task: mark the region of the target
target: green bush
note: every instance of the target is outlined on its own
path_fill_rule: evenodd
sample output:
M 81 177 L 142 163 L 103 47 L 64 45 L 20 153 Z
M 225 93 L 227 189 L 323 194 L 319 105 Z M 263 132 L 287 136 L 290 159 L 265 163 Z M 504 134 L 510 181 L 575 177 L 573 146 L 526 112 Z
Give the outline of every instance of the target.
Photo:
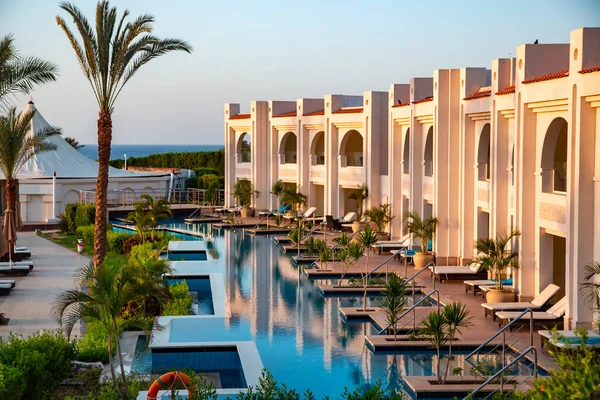
M 67 204 L 65 210 L 65 217 L 67 224 L 68 228 L 68 232 L 75 234 L 77 226 L 76 225 L 76 212 L 79 205 L 80 204 L 74 203 L 72 204 Z
M 76 228 L 83 226 L 86 226 L 94 224 L 95 216 L 95 206 L 87 204 L 81 204 L 76 208 L 75 224 Z
M 123 249 L 123 243 L 132 236 L 124 232 L 108 231 L 107 234 L 108 250 L 121 254 L 124 254 Z
M 100 361 L 105 364 L 109 362 L 108 339 L 108 335 L 106 329 L 102 324 L 95 322 L 91 322 L 87 324 L 85 333 L 81 339 L 76 342 L 77 348 L 77 360 L 85 362 L 93 362 Z
M 26 338 L 11 333 L 7 341 L 0 339 L 0 365 L 12 367 L 22 373 L 26 384 L 20 398 L 13 395 L 4 398 L 19 398 L 29 400 L 47 398 L 61 381 L 67 377 L 71 369 L 71 362 L 75 357 L 75 345 L 69 342 L 58 333 L 54 334 L 45 331 L 41 331 Z M 11 379 L 18 384 L 19 378 L 11 374 Z
M 153 248 L 153 243 L 149 242 L 147 242 L 143 244 L 138 244 L 131 247 L 128 257 L 130 260 L 139 257 L 144 258 L 155 250 Z
M 0 398 L 5 399 L 20 399 L 25 391 L 26 384 L 24 374 L 17 368 L 7 365 L 0 364 Z
M 87 246 L 93 246 L 94 242 L 94 227 L 93 225 L 89 225 L 87 226 L 81 226 L 77 227 L 76 231 L 76 235 L 78 239 L 83 239 L 84 245 Z
M 173 285 L 169 286 L 171 297 L 164 306 L 161 314 L 165 316 L 189 315 L 193 300 L 189 292 L 189 288 L 186 282 L 184 281 Z
M 224 175 L 225 167 L 225 155 L 224 148 L 216 151 L 187 152 L 175 153 L 168 153 L 154 154 L 143 157 L 129 157 L 127 161 L 129 166 L 140 166 L 166 168 L 179 168 L 190 169 L 198 171 L 210 171 L 215 174 L 220 175 Z M 110 165 L 116 168 L 123 168 L 124 159 L 116 159 L 110 161 Z

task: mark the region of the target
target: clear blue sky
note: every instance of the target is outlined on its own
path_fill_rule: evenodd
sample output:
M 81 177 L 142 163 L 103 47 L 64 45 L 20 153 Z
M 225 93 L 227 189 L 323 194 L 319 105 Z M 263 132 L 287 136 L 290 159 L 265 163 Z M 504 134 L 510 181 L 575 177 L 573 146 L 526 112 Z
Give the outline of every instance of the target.
M 113 143 L 126 144 L 138 143 L 223 144 L 223 104 L 229 102 L 242 103 L 242 111 L 248 111 L 250 100 L 294 100 L 300 97 L 321 97 L 327 93 L 358 94 L 368 90 L 388 90 L 390 83 L 404 83 L 414 76 L 430 76 L 435 68 L 489 67 L 492 59 L 514 55 L 515 46 L 538 39 L 542 43 L 568 43 L 570 31 L 583 26 L 600 26 L 600 0 L 416 1 L 265 1 L 120 0 L 111 2 L 121 10 L 127 7 L 133 16 L 146 12 L 156 16 L 155 33 L 162 37 L 177 37 L 188 41 L 195 47 L 193 55 L 173 53 L 147 64 L 128 85 L 117 101 L 113 125 Z M 60 78 L 57 82 L 39 87 L 33 93 L 36 106 L 50 123 L 62 127 L 65 136 L 73 136 L 82 143 L 95 143 L 97 108 L 90 87 L 80 71 L 72 50 L 55 21 L 55 14 L 65 15 L 54 0 L 0 0 L 0 35 L 13 33 L 22 54 L 39 56 L 56 63 L 60 69 Z M 75 1 L 93 23 L 95 1 Z

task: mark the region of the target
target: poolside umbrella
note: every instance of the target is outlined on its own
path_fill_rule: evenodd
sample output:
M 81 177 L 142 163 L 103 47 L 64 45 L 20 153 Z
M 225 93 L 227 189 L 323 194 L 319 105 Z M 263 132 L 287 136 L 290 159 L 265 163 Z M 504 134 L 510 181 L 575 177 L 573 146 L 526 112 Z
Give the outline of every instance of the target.
M 17 238 L 17 234 L 16 227 L 13 210 L 12 209 L 5 210 L 4 220 L 3 235 L 7 242 L 9 251 L 8 250 L 9 256 L 9 262 L 12 263 L 12 256 Z

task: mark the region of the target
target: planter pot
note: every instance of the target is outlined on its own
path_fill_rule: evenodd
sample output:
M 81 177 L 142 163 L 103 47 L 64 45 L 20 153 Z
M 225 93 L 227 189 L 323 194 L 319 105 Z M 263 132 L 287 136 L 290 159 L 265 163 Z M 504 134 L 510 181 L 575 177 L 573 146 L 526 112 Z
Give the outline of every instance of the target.
M 490 289 L 486 295 L 486 301 L 489 303 L 493 303 L 514 302 L 516 299 L 516 295 L 512 289 Z
M 378 240 L 383 241 L 389 241 L 390 239 L 390 234 L 388 233 L 383 232 L 379 232 L 378 235 Z
M 422 269 L 428 264 L 434 261 L 434 257 L 433 253 L 430 253 L 416 252 L 413 258 L 415 269 Z
M 352 232 L 354 233 L 361 229 L 364 225 L 364 223 L 362 223 L 359 221 L 354 221 L 352 224 Z
M 241 210 L 241 217 L 244 218 L 253 217 L 254 215 L 254 209 L 249 207 L 243 207 Z

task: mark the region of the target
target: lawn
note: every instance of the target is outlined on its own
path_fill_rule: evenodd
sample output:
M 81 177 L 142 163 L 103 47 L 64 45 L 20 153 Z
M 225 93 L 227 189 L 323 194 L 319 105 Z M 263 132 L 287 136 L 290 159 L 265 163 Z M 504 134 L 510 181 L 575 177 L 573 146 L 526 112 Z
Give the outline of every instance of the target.
M 68 233 L 64 232 L 54 232 L 52 233 L 42 233 L 41 236 L 53 242 L 69 249 L 77 253 L 77 238 L 75 234 Z M 113 264 L 117 264 L 121 265 L 127 263 L 127 257 L 123 254 L 116 253 L 111 251 L 107 253 L 105 261 L 107 263 Z M 84 254 L 88 256 L 93 257 L 93 247 L 87 246 L 84 249 Z

